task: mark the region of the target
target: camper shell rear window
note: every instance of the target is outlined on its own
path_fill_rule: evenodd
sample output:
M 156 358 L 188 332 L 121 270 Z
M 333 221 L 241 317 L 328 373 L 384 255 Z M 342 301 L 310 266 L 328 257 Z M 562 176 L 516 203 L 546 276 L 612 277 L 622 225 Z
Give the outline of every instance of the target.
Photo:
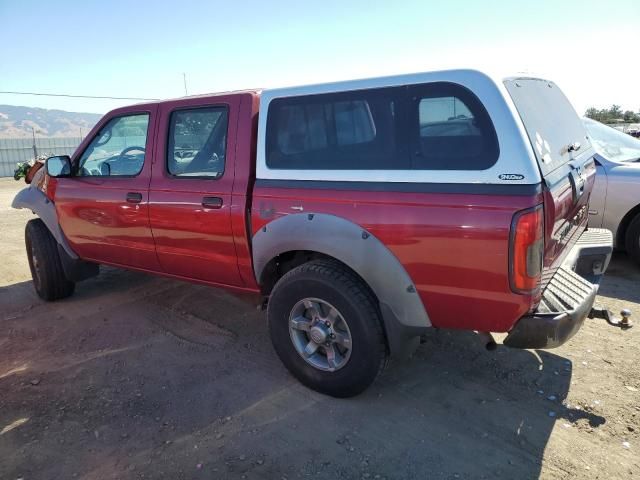
M 591 145 L 584 125 L 569 101 L 557 85 L 547 80 L 527 78 L 517 78 L 504 81 L 505 86 L 511 97 L 522 120 L 542 173 L 546 175 L 571 160 L 574 156 L 590 149 Z M 573 145 L 580 147 L 572 154 L 569 147 Z

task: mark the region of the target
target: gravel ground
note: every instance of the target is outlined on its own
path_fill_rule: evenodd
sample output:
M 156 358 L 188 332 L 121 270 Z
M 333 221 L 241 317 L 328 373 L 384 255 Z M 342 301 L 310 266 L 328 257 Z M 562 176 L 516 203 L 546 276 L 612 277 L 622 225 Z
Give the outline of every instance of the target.
M 552 351 L 520 351 L 502 347 L 487 353 L 473 333 L 435 330 L 410 361 L 393 364 L 372 388 L 354 399 L 337 400 L 307 390 L 290 377 L 275 355 L 267 337 L 265 315 L 238 298 L 210 288 L 105 267 L 99 277 L 79 284 L 75 296 L 49 305 L 39 300 L 31 285 L 22 234 L 31 212 L 10 210 L 10 200 L 23 184 L 0 178 L 0 232 L 4 256 L 0 268 L 0 479 L 81 479 L 350 478 L 387 479 L 444 478 L 629 478 L 640 476 L 640 420 L 639 327 L 623 332 L 599 320 L 590 320 L 568 344 Z M 640 316 L 640 271 L 623 255 L 615 255 L 598 300 L 615 310 L 628 306 Z

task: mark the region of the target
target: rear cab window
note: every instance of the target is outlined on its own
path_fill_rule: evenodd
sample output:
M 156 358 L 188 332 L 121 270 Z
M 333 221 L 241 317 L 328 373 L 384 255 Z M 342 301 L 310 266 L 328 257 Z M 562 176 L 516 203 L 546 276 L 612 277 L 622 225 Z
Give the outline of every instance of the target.
M 569 155 L 569 148 L 572 144 L 576 148 L 575 155 L 579 155 L 590 149 L 591 145 L 584 126 L 571 104 L 559 87 L 552 82 L 540 79 L 519 78 L 505 80 L 504 84 L 512 99 L 521 118 L 532 146 L 543 176 L 547 175 L 570 161 L 574 155 Z

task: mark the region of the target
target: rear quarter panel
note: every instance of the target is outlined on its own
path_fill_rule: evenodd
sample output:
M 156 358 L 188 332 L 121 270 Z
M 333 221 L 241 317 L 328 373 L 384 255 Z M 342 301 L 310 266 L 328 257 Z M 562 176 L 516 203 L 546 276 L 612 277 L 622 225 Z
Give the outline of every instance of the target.
M 531 296 L 514 294 L 510 289 L 508 271 L 510 225 L 515 211 L 536 205 L 542 200 L 541 195 L 519 196 L 437 193 L 420 193 L 262 187 L 258 181 L 254 190 L 252 216 L 253 234 L 275 218 L 297 212 L 334 214 L 360 225 L 383 242 L 398 259 L 412 279 L 433 325 L 437 327 L 501 332 L 508 331 L 516 320 L 526 313 L 534 300 Z
M 606 165 L 607 171 L 607 176 L 603 178 L 599 178 L 598 181 L 606 180 L 608 182 L 606 200 L 602 226 L 612 231 L 616 242 L 616 246 L 620 247 L 624 247 L 625 240 L 619 231 L 621 222 L 625 216 L 634 209 L 640 206 L 640 163 L 635 163 L 623 164 L 611 162 Z

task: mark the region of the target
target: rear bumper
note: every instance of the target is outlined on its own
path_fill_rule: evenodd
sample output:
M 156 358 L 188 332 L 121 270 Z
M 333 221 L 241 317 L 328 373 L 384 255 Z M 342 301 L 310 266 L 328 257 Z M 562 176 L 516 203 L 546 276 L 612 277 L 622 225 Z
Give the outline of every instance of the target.
M 612 232 L 606 229 L 595 228 L 591 228 L 583 232 L 583 233 L 569 253 L 563 264 L 591 283 L 598 284 L 607 268 L 610 260 L 613 248 L 613 237 Z
M 524 316 L 517 322 L 504 341 L 505 345 L 516 348 L 531 348 L 538 349 L 558 347 L 575 335 L 589 314 L 594 303 L 597 292 L 597 284 L 608 266 L 613 248 L 613 238 L 610 231 L 602 229 L 590 229 L 585 231 L 568 256 L 563 265 L 556 272 L 544 290 L 540 304 L 534 313 Z

